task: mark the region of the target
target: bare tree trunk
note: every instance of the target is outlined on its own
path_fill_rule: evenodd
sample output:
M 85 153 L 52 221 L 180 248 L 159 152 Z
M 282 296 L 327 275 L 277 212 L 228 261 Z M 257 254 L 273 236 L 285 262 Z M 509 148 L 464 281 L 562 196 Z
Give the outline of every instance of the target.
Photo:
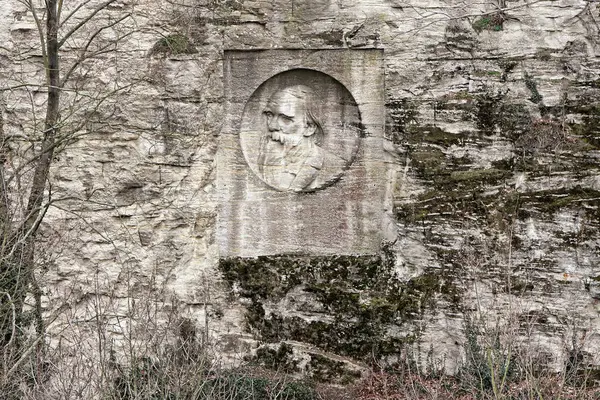
M 42 207 L 47 180 L 54 151 L 55 140 L 58 129 L 57 124 L 59 116 L 60 86 L 58 47 L 58 25 L 57 4 L 58 0 L 46 0 L 47 14 L 46 29 L 47 63 L 47 82 L 48 98 L 44 132 L 40 156 L 36 166 L 27 208 L 27 220 L 24 226 L 24 232 L 32 232 L 29 238 L 34 236 L 35 228 L 39 217 L 42 212 Z
M 4 347 L 9 341 L 12 335 L 12 331 L 11 326 L 13 322 L 11 316 L 11 302 L 13 291 L 13 286 L 10 277 L 10 264 L 5 256 L 9 253 L 11 229 L 8 213 L 8 192 L 6 186 L 5 171 L 4 167 L 7 157 L 6 140 L 4 130 L 4 104 L 0 101 L 0 234 L 2 235 L 0 239 L 0 348 L 4 350 Z
M 27 278 L 27 284 L 31 286 L 35 301 L 35 308 L 36 330 L 39 336 L 44 333 L 44 325 L 42 316 L 41 297 L 42 293 L 35 276 L 35 266 L 34 261 L 36 232 L 45 211 L 44 202 L 44 195 L 54 152 L 56 138 L 58 131 L 57 125 L 59 118 L 60 88 L 58 30 L 59 26 L 58 15 L 58 0 L 46 0 L 46 53 L 47 59 L 46 72 L 48 96 L 47 109 L 45 118 L 44 131 L 40 156 L 36 166 L 26 211 L 26 221 L 23 227 L 23 234 L 27 235 L 23 242 L 23 261 Z M 39 341 L 40 351 L 44 341 Z
M 6 242 L 10 228 L 9 230 L 8 211 L 8 192 L 5 186 L 6 183 L 4 165 L 7 159 L 7 151 L 6 147 L 7 145 L 4 130 L 4 108 L 3 99 L 0 99 L 0 232 L 2 235 L 0 242 L 0 263 L 4 258 Z
M 111 51 L 113 45 L 130 36 L 130 31 L 96 48 L 91 44 L 102 39 L 101 32 L 111 29 L 131 16 L 127 14 L 117 19 L 95 25 L 95 18 L 117 0 L 104 0 L 93 8 L 94 2 L 86 0 L 72 6 L 62 23 L 68 20 L 81 10 L 88 10 L 87 14 L 81 11 L 79 21 L 75 23 L 59 39 L 58 32 L 61 27 L 61 11 L 64 0 L 44 0 L 45 8 L 42 13 L 36 8 L 33 0 L 21 0 L 32 14 L 36 24 L 46 75 L 47 101 L 43 132 L 34 132 L 33 139 L 37 141 L 32 156 L 24 162 L 34 167 L 32 175 L 22 175 L 23 169 L 11 170 L 11 152 L 4 128 L 4 104 L 0 103 L 0 235 L 0 328 L 0 394 L 15 383 L 9 378 L 22 372 L 21 367 L 30 361 L 32 352 L 37 351 L 37 367 L 43 363 L 45 324 L 42 312 L 42 291 L 38 283 L 39 269 L 36 265 L 36 252 L 38 244 L 38 230 L 51 201 L 49 175 L 55 153 L 69 141 L 60 138 L 63 134 L 69 137 L 69 129 L 61 128 L 64 121 L 60 114 L 61 88 L 85 60 Z M 63 44 L 76 33 L 88 38 L 77 57 L 60 76 L 59 52 Z M 29 191 L 24 209 L 12 210 L 19 205 L 11 203 L 12 195 L 23 197 L 23 193 L 14 193 L 10 180 L 16 177 L 20 181 L 27 181 Z M 25 333 L 32 320 L 35 324 L 37 337 L 29 338 Z M 33 313 L 25 309 L 25 301 L 34 297 Z M 83 122 L 77 120 L 70 134 L 78 131 Z M 98 101 L 98 105 L 104 101 L 102 96 Z
M 58 0 L 46 0 L 46 37 L 41 46 L 45 46 L 46 61 L 47 107 L 39 157 L 37 159 L 27 204 L 24 222 L 16 232 L 12 231 L 8 228 L 11 224 L 8 220 L 7 205 L 3 200 L 0 217 L 4 224 L 3 231 L 7 231 L 5 236 L 8 240 L 3 256 L 1 268 L 2 286 L 4 291 L 9 294 L 12 299 L 12 305 L 16 311 L 15 321 L 5 321 L 2 325 L 4 336 L 2 340 L 3 345 L 12 342 L 18 349 L 18 341 L 10 334 L 16 330 L 9 329 L 11 324 L 19 328 L 22 324 L 23 308 L 27 293 L 32 293 L 35 301 L 34 315 L 37 334 L 41 336 L 44 332 L 44 325 L 42 315 L 41 298 L 42 292 L 36 280 L 34 259 L 35 251 L 36 233 L 47 206 L 44 201 L 48 177 L 53 156 L 58 128 L 60 95 L 60 83 L 58 49 Z M 38 354 L 42 349 L 43 341 L 38 342 Z

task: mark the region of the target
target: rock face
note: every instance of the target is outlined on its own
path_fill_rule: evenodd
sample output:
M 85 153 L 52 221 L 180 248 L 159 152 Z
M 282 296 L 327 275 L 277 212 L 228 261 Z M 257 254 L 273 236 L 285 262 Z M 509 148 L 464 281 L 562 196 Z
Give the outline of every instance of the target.
M 392 362 L 411 348 L 445 360 L 448 372 L 454 372 L 471 334 L 496 332 L 504 341 L 536 354 L 554 369 L 562 369 L 574 359 L 581 365 L 600 365 L 600 73 L 599 11 L 596 2 L 580 0 L 488 2 L 472 5 L 457 1 L 203 1 L 187 0 L 177 4 L 122 0 L 113 3 L 62 46 L 63 77 L 76 62 L 63 93 L 62 128 L 64 136 L 50 176 L 52 203 L 45 216 L 38 254 L 46 314 L 62 316 L 47 327 L 58 342 L 81 346 L 73 337 L 80 334 L 88 344 L 101 340 L 106 346 L 90 345 L 90 353 L 137 349 L 169 321 L 182 317 L 193 321 L 227 358 L 257 350 L 258 360 L 278 355 L 292 358 L 293 366 L 323 379 L 346 382 L 369 360 Z M 328 76 L 339 83 L 335 96 L 348 96 L 335 111 L 368 132 L 338 136 L 339 182 L 294 188 L 280 175 L 266 179 L 251 128 L 265 123 L 264 105 L 283 87 L 326 80 Z M 11 156 L 6 168 L 16 172 L 40 134 L 38 117 L 45 112 L 44 71 L 33 12 L 14 0 L 0 6 L 0 75 L 4 123 Z M 333 204 L 347 204 L 346 209 L 317 214 L 318 230 L 303 215 L 333 198 Z M 99 32 L 89 60 L 80 58 L 87 41 L 101 25 L 109 27 Z M 297 68 L 315 70 L 269 81 L 277 74 Z M 64 25 L 63 33 L 83 19 L 84 10 Z M 107 336 L 88 334 L 102 320 Z M 282 342 L 293 344 L 294 351 L 272 350 Z M 236 57 L 257 53 L 247 64 L 239 64 Z

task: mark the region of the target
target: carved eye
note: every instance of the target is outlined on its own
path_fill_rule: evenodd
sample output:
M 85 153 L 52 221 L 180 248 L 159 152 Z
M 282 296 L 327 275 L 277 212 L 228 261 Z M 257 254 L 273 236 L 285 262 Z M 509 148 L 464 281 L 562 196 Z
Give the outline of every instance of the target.
M 269 118 L 269 119 L 273 117 L 273 113 L 269 111 L 264 111 L 264 115 L 268 118 Z
M 285 116 L 286 115 L 281 115 L 282 120 L 286 123 L 290 123 L 294 121 L 293 117 Z

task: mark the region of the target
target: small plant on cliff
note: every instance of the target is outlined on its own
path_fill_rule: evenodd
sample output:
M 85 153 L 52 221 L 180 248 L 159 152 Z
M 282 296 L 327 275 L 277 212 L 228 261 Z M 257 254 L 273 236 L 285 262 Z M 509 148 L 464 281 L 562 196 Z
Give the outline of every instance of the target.
M 496 12 L 496 13 L 485 15 L 480 17 L 473 22 L 472 26 L 475 31 L 479 33 L 484 30 L 493 31 L 499 31 L 503 30 L 503 24 L 507 19 L 506 15 L 502 12 Z
M 188 37 L 182 34 L 172 34 L 164 37 L 157 41 L 151 49 L 150 54 L 168 54 L 172 55 L 185 54 L 190 54 L 197 53 L 197 50 Z
M 570 148 L 577 145 L 578 141 L 577 139 L 569 135 L 570 129 L 566 124 L 558 120 L 547 118 L 540 118 L 532 121 L 528 129 L 520 136 L 516 139 L 515 144 L 516 148 L 528 154 L 549 153 Z

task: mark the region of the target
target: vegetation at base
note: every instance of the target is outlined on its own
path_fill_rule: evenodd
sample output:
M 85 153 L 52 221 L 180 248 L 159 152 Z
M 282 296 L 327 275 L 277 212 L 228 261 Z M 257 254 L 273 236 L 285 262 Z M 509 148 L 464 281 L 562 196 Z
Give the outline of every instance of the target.
M 286 374 L 293 371 L 280 371 L 276 374 L 256 367 L 254 363 L 246 363 L 243 367 L 232 369 L 224 369 L 215 365 L 208 347 L 202 342 L 192 321 L 184 318 L 180 323 L 176 341 L 172 344 L 164 344 L 159 347 L 157 353 L 134 357 L 127 366 L 113 362 L 111 366 L 113 371 L 113 385 L 103 398 L 118 400 L 132 400 L 136 399 L 157 400 L 183 399 L 196 400 L 268 400 L 272 399 L 305 400 L 315 400 L 320 399 L 315 389 L 315 385 L 308 381 L 298 379 Z M 282 347 L 275 357 L 281 358 L 291 351 L 288 347 Z M 269 365 L 275 369 L 280 365 Z
M 153 365 L 151 370 L 144 370 L 137 366 L 125 376 L 118 379 L 112 399 L 119 400 L 147 399 L 154 400 L 186 399 L 193 400 L 269 400 L 273 399 L 302 400 L 314 400 L 321 399 L 312 384 L 308 382 L 287 377 L 279 377 L 259 374 L 255 371 L 247 370 L 232 370 L 212 371 L 212 375 L 202 376 L 196 376 L 197 380 L 188 382 L 189 388 L 185 389 L 177 386 L 170 387 L 174 377 L 165 375 L 169 370 L 159 371 L 160 366 Z M 143 363 L 144 368 L 148 365 Z
M 457 376 L 434 376 L 420 373 L 414 369 L 406 367 L 394 370 L 380 370 L 374 371 L 363 379 L 353 388 L 351 396 L 345 398 L 355 400 L 378 400 L 382 399 L 423 400 L 441 399 L 448 400 L 541 400 L 546 399 L 577 400 L 598 400 L 598 389 L 591 386 L 574 386 L 566 383 L 563 375 L 559 373 L 543 373 L 538 376 L 533 376 L 511 381 L 510 385 L 504 386 L 501 392 L 496 393 L 492 390 L 483 390 L 479 385 L 469 386 Z
M 472 317 L 470 313 L 466 313 L 464 319 L 465 341 L 462 346 L 463 357 L 453 375 L 448 375 L 444 369 L 444 362 L 433 358 L 430 350 L 424 359 L 422 350 L 417 347 L 399 354 L 399 362 L 392 366 L 372 370 L 352 387 L 352 400 L 392 399 L 417 400 L 444 399 L 449 400 L 531 400 L 552 399 L 575 400 L 597 400 L 600 393 L 600 370 L 587 364 L 594 356 L 585 353 L 573 343 L 573 347 L 564 349 L 570 355 L 559 372 L 547 367 L 549 355 L 516 340 L 518 336 L 516 321 L 501 326 L 497 323 L 491 325 L 484 319 Z
M 294 360 L 292 347 L 286 343 L 282 343 L 277 349 L 269 348 L 271 347 L 263 346 L 258 348 L 254 357 L 247 357 L 246 360 L 249 361 L 254 362 L 268 369 L 288 373 L 300 372 L 300 369 L 296 360 Z

